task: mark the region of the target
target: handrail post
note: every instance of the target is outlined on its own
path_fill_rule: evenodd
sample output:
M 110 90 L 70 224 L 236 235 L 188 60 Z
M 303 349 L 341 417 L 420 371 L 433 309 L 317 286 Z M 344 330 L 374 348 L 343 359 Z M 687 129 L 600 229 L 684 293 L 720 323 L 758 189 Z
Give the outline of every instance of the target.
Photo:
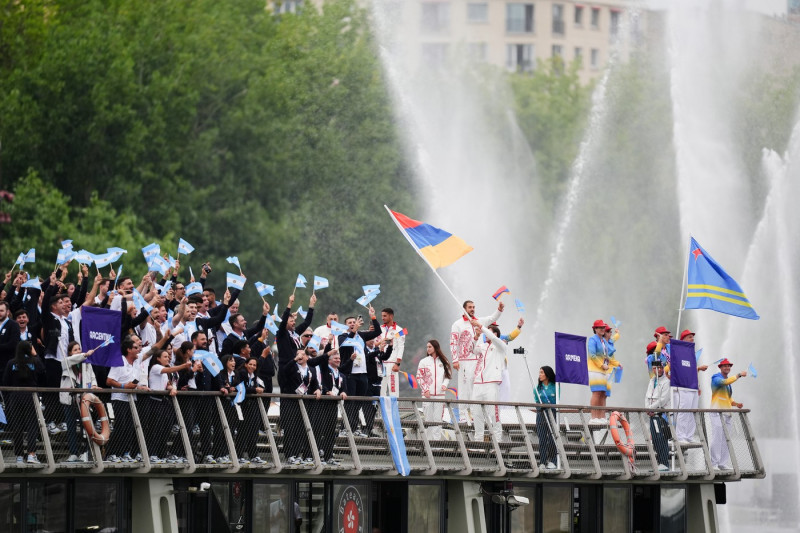
M 50 474 L 54 472 L 56 467 L 54 456 L 52 449 L 52 445 L 50 441 L 50 435 L 47 429 L 47 425 L 44 418 L 41 407 L 39 409 L 39 400 L 37 391 L 32 393 L 33 404 L 36 412 L 43 444 L 45 450 L 45 454 L 47 458 L 47 465 L 44 470 L 44 474 Z
M 272 473 L 277 473 L 281 471 L 283 467 L 277 445 L 270 426 L 268 412 L 263 403 L 263 397 L 258 396 L 257 401 L 261 418 L 268 440 L 271 454 L 274 466 L 270 471 Z
M 176 419 L 179 429 L 179 436 L 183 443 L 184 449 L 188 463 L 188 467 L 184 468 L 184 473 L 189 474 L 194 473 L 197 467 L 194 457 L 194 452 L 191 445 L 191 440 L 180 408 L 177 395 L 171 397 Z
M 318 475 L 323 469 L 319 452 L 319 449 L 311 426 L 310 419 L 306 409 L 304 400 L 298 399 L 301 414 L 305 427 L 309 445 L 315 464 L 315 469 L 311 472 Z
M 138 442 L 143 465 L 143 466 L 136 470 L 141 473 L 148 473 L 151 469 L 151 464 L 142 426 L 136 406 L 137 393 L 127 393 L 128 401 L 135 434 Z
M 427 434 L 427 429 L 421 416 L 416 401 L 412 401 L 412 409 L 418 424 L 418 429 L 420 440 L 422 440 L 423 444 L 429 464 L 429 469 L 424 473 L 427 475 L 434 475 L 438 468 L 435 461 Z
M 470 475 L 472 471 L 472 467 L 462 433 L 460 430 L 459 424 L 457 422 L 453 424 L 455 434 L 464 463 L 465 469 L 461 471 L 461 475 Z M 454 412 L 451 405 L 451 403 L 448 399 L 445 403 L 449 413 L 451 421 L 456 420 Z M 505 468 L 503 464 L 503 472 Z
M 232 473 L 237 473 L 240 469 L 240 465 L 231 430 L 224 409 L 222 405 L 220 396 L 215 396 L 215 401 L 220 421 L 220 425 L 226 440 L 228 447 L 231 464 L 225 471 Z M 216 430 L 215 432 L 215 440 L 216 438 Z
M 360 474 L 363 470 L 354 437 L 349 424 L 349 419 L 344 404 L 344 400 L 341 399 L 337 401 L 338 409 L 342 419 L 344 428 L 345 428 L 347 435 L 348 443 L 350 447 L 351 457 L 353 461 L 354 468 L 348 472 L 348 474 L 355 475 Z
M 520 410 L 520 406 L 515 406 L 515 410 L 520 427 L 522 431 L 523 439 L 525 444 L 532 470 L 525 476 L 530 477 L 537 477 L 539 474 L 539 470 L 535 455 L 532 442 Z

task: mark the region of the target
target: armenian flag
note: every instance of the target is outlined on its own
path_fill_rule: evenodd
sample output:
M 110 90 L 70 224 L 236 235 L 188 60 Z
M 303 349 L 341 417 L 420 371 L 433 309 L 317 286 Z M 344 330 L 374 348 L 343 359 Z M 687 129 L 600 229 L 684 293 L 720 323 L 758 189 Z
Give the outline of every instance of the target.
M 509 293 L 510 295 L 510 290 L 504 285 L 496 290 L 495 293 L 492 295 L 493 299 L 498 300 L 504 292 L 505 293 Z
M 401 371 L 400 373 L 404 375 L 412 389 L 417 389 L 418 385 L 415 377 L 411 374 Z
M 395 212 L 384 205 L 395 223 L 409 242 L 434 270 L 449 265 L 474 249 L 459 238 L 446 231 L 426 223 L 412 219 L 403 214 Z

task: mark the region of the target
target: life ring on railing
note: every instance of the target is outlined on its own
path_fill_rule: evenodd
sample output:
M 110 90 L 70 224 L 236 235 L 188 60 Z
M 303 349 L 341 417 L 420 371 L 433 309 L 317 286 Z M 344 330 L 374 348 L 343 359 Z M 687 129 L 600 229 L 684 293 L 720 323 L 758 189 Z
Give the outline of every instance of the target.
M 614 442 L 619 452 L 632 459 L 635 452 L 635 445 L 632 432 L 629 423 L 621 413 L 615 411 L 611 413 L 609 420 L 609 429 Z M 626 444 L 622 443 L 617 425 L 618 421 L 625 433 L 626 439 Z
M 85 393 L 80 400 L 80 414 L 83 427 L 93 442 L 99 445 L 105 445 L 108 441 L 110 434 L 110 426 L 106 410 L 104 404 L 98 397 L 91 393 Z M 90 412 L 90 406 L 93 406 L 98 416 L 101 423 L 101 430 L 98 434 Z

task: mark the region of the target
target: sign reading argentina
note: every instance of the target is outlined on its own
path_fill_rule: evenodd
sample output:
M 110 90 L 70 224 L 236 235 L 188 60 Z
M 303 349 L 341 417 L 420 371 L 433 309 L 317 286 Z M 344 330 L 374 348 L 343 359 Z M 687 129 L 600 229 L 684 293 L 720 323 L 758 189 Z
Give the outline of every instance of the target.
M 556 381 L 562 383 L 569 383 L 583 385 L 589 385 L 586 344 L 586 337 L 581 336 L 555 332 L 555 359 Z
M 681 387 L 691 389 L 698 389 L 697 366 L 695 352 L 695 344 L 674 339 L 670 341 L 671 348 L 670 369 L 670 383 L 672 387 Z
M 113 337 L 118 341 L 120 333 L 121 311 L 84 306 L 81 310 L 81 338 L 84 352 L 93 349 L 97 349 L 86 361 L 93 364 L 110 367 L 123 365 L 119 343 L 116 342 L 100 347 L 107 341 Z

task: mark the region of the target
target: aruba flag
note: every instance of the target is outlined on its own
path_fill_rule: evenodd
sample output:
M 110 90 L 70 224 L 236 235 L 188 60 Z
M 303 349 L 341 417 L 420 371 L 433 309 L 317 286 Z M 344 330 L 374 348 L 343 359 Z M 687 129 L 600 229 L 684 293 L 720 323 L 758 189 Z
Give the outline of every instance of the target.
M 472 247 L 465 243 L 462 239 L 434 226 L 410 218 L 400 213 L 394 212 L 384 205 L 395 223 L 411 244 L 433 269 L 448 266 L 466 254 L 472 251 Z
M 755 320 L 760 319 L 737 282 L 726 273 L 722 267 L 691 237 L 688 270 L 688 282 L 685 309 L 710 309 L 718 312 Z

